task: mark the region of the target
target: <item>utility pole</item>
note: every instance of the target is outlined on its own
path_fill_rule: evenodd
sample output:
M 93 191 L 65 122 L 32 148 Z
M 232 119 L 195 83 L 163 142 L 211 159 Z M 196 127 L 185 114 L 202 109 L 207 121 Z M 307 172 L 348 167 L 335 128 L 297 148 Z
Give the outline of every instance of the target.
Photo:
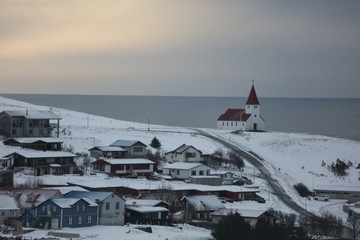
M 148 131 L 150 131 L 150 113 L 148 113 Z

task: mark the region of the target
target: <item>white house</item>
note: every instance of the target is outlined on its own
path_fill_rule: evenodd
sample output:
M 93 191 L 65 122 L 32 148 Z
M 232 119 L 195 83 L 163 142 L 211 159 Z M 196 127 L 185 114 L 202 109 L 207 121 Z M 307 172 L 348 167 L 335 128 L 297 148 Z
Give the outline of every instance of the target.
M 265 123 L 264 119 L 260 116 L 260 103 L 257 97 L 254 85 L 253 84 L 244 109 L 237 109 L 229 108 L 225 113 L 221 114 L 217 121 L 217 129 L 231 130 L 254 131 L 265 131 Z
M 146 176 L 151 176 L 154 172 L 154 162 L 150 160 L 142 158 L 131 158 L 129 159 L 99 159 L 93 162 L 92 163 L 94 172 L 105 173 L 120 175 Z
M 175 162 L 177 163 L 169 164 L 163 168 L 163 173 L 169 175 L 174 178 L 179 179 L 188 179 L 192 176 L 208 176 L 210 175 L 210 171 L 214 169 L 200 163 L 195 163 Z
M 125 199 L 121 197 L 115 193 L 109 192 L 100 192 L 78 191 L 70 191 L 69 193 L 65 194 L 64 198 L 83 198 L 85 197 L 94 201 L 99 205 L 99 225 L 124 225 L 125 221 L 124 219 L 125 211 Z
M 190 145 L 187 145 L 183 144 L 174 150 L 166 153 L 165 154 L 166 161 L 171 162 L 197 162 L 197 163 L 202 161 L 201 155 L 202 153 L 201 151 Z
M 255 227 L 259 219 L 263 219 L 267 224 L 273 225 L 275 221 L 275 216 L 269 212 L 265 210 L 249 209 L 234 209 L 224 208 L 220 208 L 215 211 L 211 213 L 210 214 L 212 218 L 212 223 L 217 223 L 226 218 L 230 215 L 236 213 L 243 217 L 244 220 L 250 224 L 250 226 Z
M 6 194 L 0 194 L 0 225 L 4 224 L 4 221 L 8 218 L 12 218 L 19 217 L 21 213 L 21 211 L 14 197 L 9 193 L 4 193 Z

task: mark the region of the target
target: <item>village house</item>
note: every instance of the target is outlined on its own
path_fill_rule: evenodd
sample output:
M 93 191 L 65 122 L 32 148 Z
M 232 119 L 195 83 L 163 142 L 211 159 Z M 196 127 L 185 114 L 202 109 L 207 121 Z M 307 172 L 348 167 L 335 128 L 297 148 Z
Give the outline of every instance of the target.
M 0 196 L 0 225 L 2 225 L 4 224 L 6 220 L 15 219 L 20 216 L 21 212 L 21 211 L 14 196 L 10 193 L 1 193 Z
M 125 199 L 115 193 L 109 192 L 101 192 L 79 191 L 71 191 L 63 196 L 66 198 L 86 198 L 90 199 L 98 204 L 99 208 L 99 225 L 124 225 L 125 219 L 124 221 L 125 209 Z
M 8 137 L 50 137 L 52 134 L 51 130 L 56 127 L 57 135 L 59 137 L 59 122 L 61 118 L 52 112 L 50 111 L 26 110 L 8 110 L 0 113 L 0 133 Z M 51 121 L 56 121 L 56 123 L 52 124 Z
M 74 162 L 74 158 L 77 157 L 76 155 L 68 152 L 58 151 L 28 151 L 19 150 L 3 157 L 10 158 L 11 163 L 15 170 L 19 170 L 21 171 L 26 170 L 32 172 L 36 176 L 40 176 L 48 174 L 73 174 L 76 169 L 76 166 Z
M 229 108 L 225 113 L 221 114 L 217 121 L 217 128 L 220 129 L 237 131 L 241 130 L 242 131 L 265 131 L 265 123 L 264 119 L 260 116 L 260 103 L 257 97 L 254 85 L 252 85 L 248 98 L 245 104 L 245 109 L 237 109 Z
M 131 199 L 127 199 L 126 202 L 126 208 L 125 221 L 126 223 L 139 224 L 162 225 L 171 225 L 171 222 L 168 216 L 169 213 L 168 204 L 162 201 L 158 200 L 153 200 Z
M 98 225 L 98 205 L 93 201 L 87 198 L 59 198 L 55 199 L 53 198 L 45 201 L 39 205 L 26 211 L 21 217 L 22 218 L 23 226 L 28 227 L 36 228 L 53 229 L 61 229 L 65 227 L 75 228 L 78 227 L 85 227 Z
M 188 179 L 193 176 L 208 176 L 210 175 L 210 171 L 213 170 L 213 169 L 200 163 L 199 163 L 178 162 L 171 164 L 167 164 L 163 169 L 163 173 L 168 175 L 176 179 Z
M 121 147 L 102 146 L 96 146 L 88 150 L 90 152 L 90 156 L 96 158 L 96 159 L 101 158 L 125 158 L 128 154 L 128 150 L 125 149 Z
M 190 195 L 182 197 L 182 200 L 185 204 L 185 213 L 186 219 L 190 220 L 201 220 L 210 221 L 211 217 L 210 216 L 211 213 L 220 208 L 224 208 L 224 206 L 220 200 L 216 195 Z
M 61 151 L 62 149 L 62 143 L 63 142 L 58 139 L 52 138 L 11 138 L 4 141 L 3 140 L 4 145 L 12 146 L 31 149 L 37 150 L 48 151 Z
M 125 157 L 128 158 L 144 158 L 146 154 L 146 151 L 147 145 L 146 145 L 140 141 L 126 140 L 118 140 L 109 145 L 111 147 L 120 147 L 126 150 L 127 150 Z
M 165 197 L 171 201 L 174 199 L 174 193 L 180 200 L 183 196 L 192 195 L 207 195 L 211 194 L 227 200 L 236 202 L 246 200 L 253 200 L 255 201 L 260 197 L 256 194 L 261 191 L 257 188 L 253 188 L 241 187 L 233 185 L 212 186 L 187 183 L 176 181 L 171 181 L 164 185 L 161 181 L 145 181 L 142 179 L 136 180 L 138 179 L 113 178 L 115 179 L 110 179 L 104 182 L 84 182 L 80 183 L 76 182 L 68 182 L 68 185 L 73 186 L 78 186 L 90 191 L 108 191 L 115 192 L 123 196 L 136 198 L 144 194 L 154 193 L 161 197 L 162 200 Z
M 201 156 L 202 152 L 194 147 L 190 145 L 183 144 L 174 150 L 166 153 L 165 154 L 166 161 L 171 163 L 176 162 L 192 162 L 197 163 L 202 162 L 202 158 Z
M 30 188 L 1 188 L 0 190 L 0 194 L 7 194 L 13 196 L 17 202 L 17 204 L 22 211 L 37 206 L 48 199 L 53 198 L 62 198 L 63 196 L 59 190 L 50 189 Z
M 142 158 L 133 158 L 129 159 L 99 159 L 93 162 L 92 163 L 94 172 L 112 174 L 110 175 L 133 176 L 133 177 L 140 176 L 149 176 L 153 175 L 154 171 L 154 162 L 150 160 Z
M 255 227 L 258 221 L 262 219 L 265 224 L 271 225 L 271 226 L 275 224 L 276 219 L 274 215 L 269 212 L 265 210 L 247 209 L 236 209 L 220 208 L 210 214 L 212 219 L 212 222 L 216 224 L 228 217 L 232 214 L 239 214 L 245 221 L 249 223 L 251 227 Z
M 325 194 L 323 195 L 328 195 L 329 199 L 345 199 L 349 201 L 351 203 L 360 201 L 360 186 L 354 186 L 334 185 L 318 185 L 314 187 L 314 192 L 318 195 Z

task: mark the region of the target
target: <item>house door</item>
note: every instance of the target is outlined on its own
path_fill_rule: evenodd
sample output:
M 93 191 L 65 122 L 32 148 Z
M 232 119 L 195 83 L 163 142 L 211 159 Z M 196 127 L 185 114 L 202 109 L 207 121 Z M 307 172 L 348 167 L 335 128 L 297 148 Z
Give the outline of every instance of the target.
M 257 131 L 257 123 L 254 123 L 253 126 L 253 130 L 256 131 Z
M 52 218 L 51 221 L 51 229 L 59 229 L 59 219 L 57 218 Z

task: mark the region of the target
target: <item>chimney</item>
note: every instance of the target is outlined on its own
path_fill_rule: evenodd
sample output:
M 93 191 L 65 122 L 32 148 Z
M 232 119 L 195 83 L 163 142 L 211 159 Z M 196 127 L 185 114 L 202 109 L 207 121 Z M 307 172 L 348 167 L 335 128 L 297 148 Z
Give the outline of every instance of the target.
M 135 206 L 133 207 L 137 206 L 136 201 L 133 201 L 132 204 L 132 206 Z

